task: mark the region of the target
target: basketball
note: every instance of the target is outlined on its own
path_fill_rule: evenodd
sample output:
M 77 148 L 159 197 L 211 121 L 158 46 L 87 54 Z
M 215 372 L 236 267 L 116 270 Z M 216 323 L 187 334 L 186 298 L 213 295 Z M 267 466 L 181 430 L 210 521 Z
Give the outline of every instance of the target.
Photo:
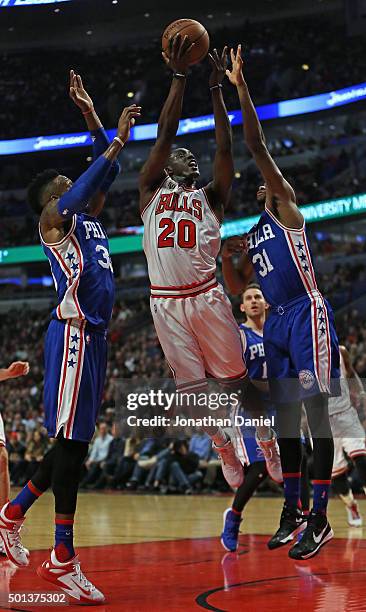
M 198 63 L 204 59 L 208 52 L 210 42 L 208 33 L 204 26 L 196 20 L 188 19 L 179 19 L 167 26 L 162 37 L 162 49 L 169 57 L 169 42 L 178 33 L 183 37 L 187 35 L 191 43 L 196 43 L 190 52 L 190 66 Z

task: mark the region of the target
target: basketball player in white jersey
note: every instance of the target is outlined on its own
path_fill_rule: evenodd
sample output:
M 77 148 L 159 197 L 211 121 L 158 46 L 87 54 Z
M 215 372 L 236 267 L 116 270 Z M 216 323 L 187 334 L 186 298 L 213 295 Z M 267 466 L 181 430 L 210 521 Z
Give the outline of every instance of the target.
M 348 351 L 344 346 L 340 346 L 341 368 L 341 395 L 337 397 L 330 397 L 328 405 L 331 426 L 334 440 L 334 459 L 332 473 L 332 483 L 335 491 L 343 501 L 346 507 L 348 522 L 350 526 L 358 527 L 362 526 L 362 518 L 359 512 L 358 505 L 354 497 L 347 478 L 348 466 L 344 453 L 351 459 L 357 468 L 358 473 L 363 489 L 366 495 L 366 455 L 365 432 L 356 410 L 352 405 L 352 399 L 362 403 L 365 398 L 365 392 L 361 381 L 353 367 Z
M 6 440 L 3 420 L 0 413 L 0 508 L 9 500 L 10 494 L 10 482 L 8 464 L 8 453 L 6 447 Z M 27 375 L 29 371 L 29 363 L 18 361 L 10 364 L 9 368 L 4 368 L 0 369 L 0 381 L 4 381 L 22 376 Z M 5 552 L 2 541 L 0 544 L 0 554 L 5 554 Z
M 216 49 L 210 57 L 212 71 L 209 82 L 214 110 L 217 146 L 213 170 L 213 180 L 203 189 L 196 188 L 199 171 L 197 161 L 191 152 L 183 148 L 172 150 L 181 114 L 188 69 L 189 40 L 178 35 L 170 43 L 170 59 L 163 52 L 164 60 L 174 73 L 170 91 L 159 118 L 158 137 L 140 174 L 140 209 L 144 225 L 144 248 L 147 259 L 151 286 L 151 310 L 158 337 L 180 392 L 198 393 L 207 390 L 207 375 L 233 385 L 246 386 L 245 401 L 261 406 L 256 391 L 248 380 L 240 334 L 228 299 L 215 277 L 216 259 L 220 249 L 220 227 L 230 195 L 234 173 L 231 128 L 222 93 L 222 82 L 225 76 L 226 62 L 226 47 L 220 59 Z M 215 449 L 221 456 L 225 478 L 232 487 L 239 487 L 243 480 L 243 470 L 228 436 L 221 428 L 210 427 L 204 429 L 212 438 Z M 269 428 L 257 431 L 260 438 L 267 443 L 272 440 L 272 461 L 280 471 L 276 440 Z M 275 476 L 281 481 L 281 472 Z

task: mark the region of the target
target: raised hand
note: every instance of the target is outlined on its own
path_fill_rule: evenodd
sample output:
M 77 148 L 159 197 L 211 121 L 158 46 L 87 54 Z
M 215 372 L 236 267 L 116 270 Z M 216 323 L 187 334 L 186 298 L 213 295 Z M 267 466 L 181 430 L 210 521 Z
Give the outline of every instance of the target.
M 213 87 L 216 85 L 221 84 L 225 77 L 226 72 L 228 64 L 227 51 L 227 46 L 225 46 L 221 54 L 221 58 L 219 55 L 217 49 L 214 49 L 212 54 L 209 52 L 209 58 L 211 65 L 212 69 L 209 80 L 209 86 Z
M 195 43 L 190 43 L 188 36 L 183 36 L 183 40 L 179 33 L 169 40 L 169 56 L 163 51 L 162 53 L 164 61 L 171 70 L 176 73 L 185 74 L 188 70 L 190 57 L 189 54 Z
M 0 370 L 0 380 L 4 380 L 26 375 L 29 373 L 29 362 L 24 362 L 18 361 L 13 363 L 6 369 Z
M 118 122 L 117 135 L 124 143 L 129 139 L 130 135 L 130 129 L 135 125 L 135 119 L 141 116 L 141 107 L 134 104 L 130 106 L 125 108 L 124 108 Z
M 231 72 L 228 68 L 226 71 L 226 74 L 232 84 L 236 86 L 244 85 L 243 66 L 243 61 L 241 53 L 241 44 L 238 44 L 236 54 L 232 48 L 230 52 L 232 67 Z
M 70 70 L 70 78 L 69 93 L 70 97 L 76 105 L 80 108 L 83 113 L 93 110 L 93 102 L 91 98 L 85 89 L 82 80 L 81 76 L 75 73 L 74 70 Z

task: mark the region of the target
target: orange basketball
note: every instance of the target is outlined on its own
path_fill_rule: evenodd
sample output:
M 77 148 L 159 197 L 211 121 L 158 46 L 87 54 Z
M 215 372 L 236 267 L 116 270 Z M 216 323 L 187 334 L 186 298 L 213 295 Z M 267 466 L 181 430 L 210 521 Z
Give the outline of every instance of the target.
M 190 52 L 190 65 L 197 64 L 207 55 L 210 42 L 208 33 L 204 26 L 196 20 L 188 19 L 180 19 L 171 23 L 165 30 L 162 37 L 162 49 L 169 57 L 169 42 L 175 35 L 179 33 L 183 39 L 185 35 L 187 35 L 191 43 L 196 43 Z

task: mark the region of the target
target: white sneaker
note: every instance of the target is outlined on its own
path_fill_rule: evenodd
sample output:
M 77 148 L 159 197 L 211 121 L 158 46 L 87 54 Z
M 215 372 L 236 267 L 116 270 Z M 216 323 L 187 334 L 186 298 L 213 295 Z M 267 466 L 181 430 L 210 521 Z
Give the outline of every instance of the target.
M 20 537 L 20 531 L 25 519 L 13 520 L 7 519 L 5 515 L 5 511 L 10 502 L 7 502 L 0 511 L 0 534 L 6 554 L 11 561 L 16 565 L 22 567 L 29 565 L 29 551 L 22 545 Z
M 229 439 L 224 446 L 218 447 L 213 442 L 213 449 L 219 454 L 221 461 L 223 474 L 228 484 L 234 489 L 240 487 L 244 480 L 244 474 L 243 467 L 235 452 L 234 447 L 230 439 Z
M 3 543 L 1 539 L 0 542 L 0 556 L 6 556 L 7 558 L 7 554 Z M 26 554 L 29 558 L 30 553 L 28 549 L 25 547 L 23 547 Z
M 66 562 L 62 563 L 57 560 L 54 549 L 52 549 L 50 559 L 37 568 L 37 573 L 41 578 L 54 584 L 61 588 L 68 596 L 76 600 L 81 604 L 99 604 L 105 602 L 105 597 L 85 576 L 81 570 L 79 558 L 77 556 Z
M 346 506 L 348 524 L 353 527 L 361 527 L 363 523 L 363 520 L 361 514 L 360 514 L 358 505 L 356 501 L 354 501 L 350 507 Z
M 279 449 L 275 432 L 272 429 L 272 438 L 269 440 L 260 440 L 256 435 L 256 440 L 258 445 L 262 451 L 266 462 L 266 465 L 269 476 L 277 483 L 279 484 L 283 482 L 283 477 Z

